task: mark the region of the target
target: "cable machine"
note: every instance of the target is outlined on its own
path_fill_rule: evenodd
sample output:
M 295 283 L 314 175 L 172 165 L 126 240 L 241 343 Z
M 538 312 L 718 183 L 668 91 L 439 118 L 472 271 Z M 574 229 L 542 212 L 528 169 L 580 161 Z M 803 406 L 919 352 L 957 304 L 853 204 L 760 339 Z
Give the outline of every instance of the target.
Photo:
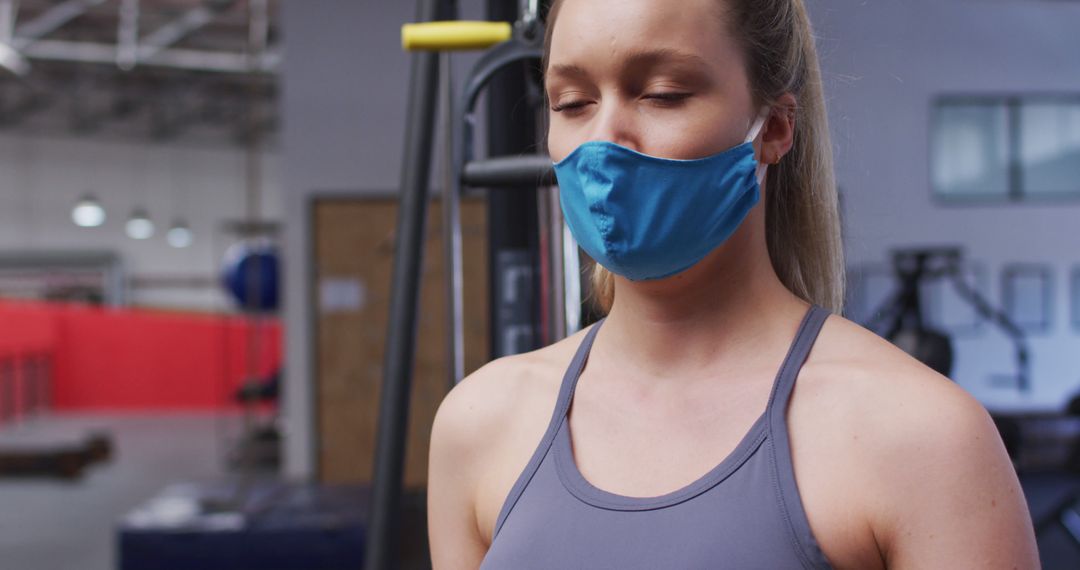
M 372 508 L 365 557 L 365 569 L 393 568 L 402 481 L 409 396 L 412 379 L 423 240 L 437 105 L 441 107 L 443 130 L 443 235 L 446 266 L 448 389 L 464 378 L 463 314 L 460 200 L 464 194 L 480 193 L 488 202 L 492 357 L 527 351 L 560 339 L 580 329 L 581 299 L 578 249 L 562 219 L 551 161 L 547 154 L 529 154 L 537 145 L 537 117 L 543 98 L 539 77 L 544 32 L 539 0 L 487 1 L 490 22 L 456 22 L 457 6 L 455 0 L 419 0 L 417 23 L 403 26 L 403 48 L 413 52 L 389 324 L 375 453 Z M 454 98 L 449 51 L 487 49 L 464 81 L 460 100 Z M 478 100 L 484 92 L 488 102 L 488 158 L 476 158 L 474 148 Z
M 962 249 L 957 247 L 942 247 L 938 248 L 900 249 L 892 253 L 893 270 L 899 284 L 893 295 L 873 313 L 874 317 L 866 324 L 867 328 L 878 333 L 920 361 L 947 377 L 951 374 L 953 361 L 952 343 L 948 336 L 929 327 L 925 322 L 921 298 L 921 284 L 936 279 L 947 279 L 961 298 L 972 306 L 979 315 L 999 328 L 1014 345 L 1016 364 L 1016 387 L 1023 392 L 1030 391 L 1030 373 L 1029 350 L 1023 331 L 1003 312 L 994 307 L 962 278 L 961 267 L 963 256 Z

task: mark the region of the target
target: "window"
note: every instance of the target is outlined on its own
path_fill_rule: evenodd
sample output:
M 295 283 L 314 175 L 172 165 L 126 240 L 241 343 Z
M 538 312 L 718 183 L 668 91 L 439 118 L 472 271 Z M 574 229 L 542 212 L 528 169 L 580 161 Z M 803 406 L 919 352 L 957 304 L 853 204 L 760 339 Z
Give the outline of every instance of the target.
M 936 194 L 944 198 L 985 197 L 995 197 L 1006 198 L 1009 194 L 1009 141 L 1008 109 L 1002 105 L 991 103 L 944 104 L 937 109 L 934 127 L 934 149 L 933 180 Z
M 948 97 L 939 99 L 933 109 L 931 131 L 931 179 L 934 195 L 945 202 L 1010 200 L 1014 201 L 1062 198 L 1080 199 L 1080 97 L 1032 97 Z
M 1047 333 L 1052 326 L 1051 317 L 1054 311 L 1053 305 L 1052 270 L 1046 265 L 1025 263 L 1006 266 L 1003 273 L 1003 292 L 1005 312 L 1016 326 L 1029 333 Z
M 1021 188 L 1026 194 L 1034 196 L 1080 195 L 1080 101 L 1070 103 L 1022 102 L 1020 106 L 1020 136 Z

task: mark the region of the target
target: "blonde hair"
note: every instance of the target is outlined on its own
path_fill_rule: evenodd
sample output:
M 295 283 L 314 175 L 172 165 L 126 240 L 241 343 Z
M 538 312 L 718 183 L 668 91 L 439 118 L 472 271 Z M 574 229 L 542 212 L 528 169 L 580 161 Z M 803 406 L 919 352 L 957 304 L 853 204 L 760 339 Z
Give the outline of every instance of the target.
M 725 16 L 731 33 L 743 45 L 747 72 L 755 101 L 760 105 L 776 106 L 779 96 L 789 92 L 796 98 L 794 139 L 792 148 L 779 164 L 769 166 L 765 194 L 767 247 L 772 264 L 781 282 L 793 293 L 806 301 L 840 314 L 843 307 L 845 276 L 837 191 L 834 178 L 832 151 L 818 59 L 812 30 L 803 0 L 723 0 Z M 596 263 L 592 273 L 593 293 L 600 309 L 607 313 L 614 302 L 615 286 L 613 274 Z M 555 0 L 549 13 L 544 46 L 544 66 L 546 71 L 551 37 L 561 0 Z

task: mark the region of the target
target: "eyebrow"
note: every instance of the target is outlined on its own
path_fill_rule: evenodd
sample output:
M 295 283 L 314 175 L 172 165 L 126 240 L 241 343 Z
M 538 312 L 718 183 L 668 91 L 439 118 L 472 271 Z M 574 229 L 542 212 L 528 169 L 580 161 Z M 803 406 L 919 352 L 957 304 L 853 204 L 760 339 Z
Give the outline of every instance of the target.
M 708 65 L 705 59 L 695 54 L 682 51 L 672 48 L 653 48 L 635 50 L 629 53 L 623 61 L 623 66 L 627 68 L 642 66 L 654 66 L 658 64 L 669 63 L 694 66 L 707 67 Z M 570 78 L 585 77 L 589 75 L 583 67 L 573 64 L 551 64 L 547 70 L 547 75 L 560 76 Z

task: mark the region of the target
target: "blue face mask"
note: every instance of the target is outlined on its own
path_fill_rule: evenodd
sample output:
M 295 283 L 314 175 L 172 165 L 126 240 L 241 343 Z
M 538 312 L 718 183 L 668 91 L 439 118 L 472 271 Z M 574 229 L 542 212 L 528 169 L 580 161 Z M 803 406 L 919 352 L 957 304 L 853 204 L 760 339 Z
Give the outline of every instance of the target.
M 731 236 L 760 198 L 760 186 L 766 165 L 757 165 L 752 145 L 765 120 L 764 114 L 755 121 L 745 143 L 721 153 L 696 160 L 675 160 L 646 155 L 614 143 L 603 141 L 586 142 L 554 166 L 560 189 L 560 199 L 565 219 L 575 239 L 592 258 L 613 273 L 635 280 L 659 279 L 679 273 L 694 265 Z

